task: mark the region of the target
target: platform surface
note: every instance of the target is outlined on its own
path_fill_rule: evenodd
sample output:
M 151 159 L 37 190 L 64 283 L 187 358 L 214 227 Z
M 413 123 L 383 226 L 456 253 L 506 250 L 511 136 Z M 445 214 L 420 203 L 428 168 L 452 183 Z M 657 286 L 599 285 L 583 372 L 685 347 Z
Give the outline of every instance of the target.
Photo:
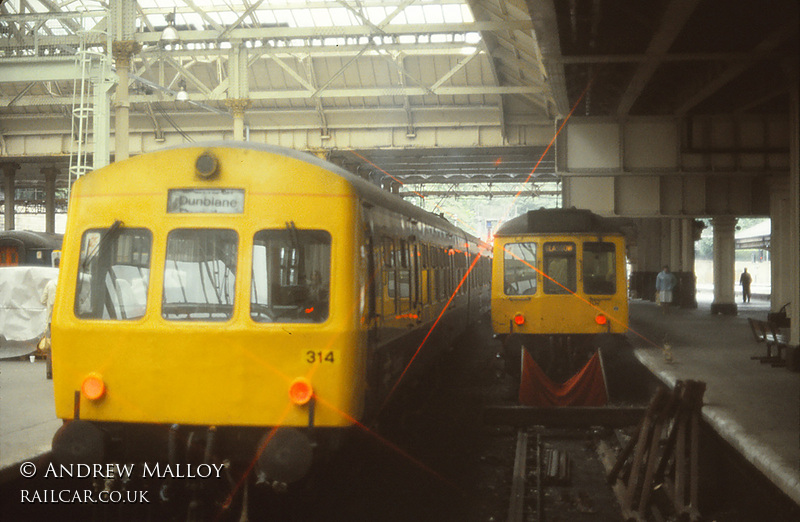
M 698 309 L 671 309 L 667 315 L 653 302 L 633 300 L 630 307 L 631 331 L 628 336 L 635 349 L 635 356 L 663 382 L 671 387 L 679 380 L 697 380 L 707 383 L 702 413 L 705 419 L 723 438 L 800 506 L 800 373 L 752 360 L 751 356 L 766 355 L 766 347 L 754 340 L 746 318 L 765 320 L 769 309 L 769 301 L 753 299 L 750 303 L 737 303 L 739 313 L 735 316 L 711 315 L 710 310 L 712 295 L 698 293 Z M 672 358 L 670 363 L 663 348 L 665 343 L 669 345 Z
M 56 418 L 52 380 L 46 379 L 45 360 L 38 360 L 34 362 L 4 359 L 0 361 L 0 471 L 23 461 L 30 460 L 49 451 L 53 435 L 62 423 Z

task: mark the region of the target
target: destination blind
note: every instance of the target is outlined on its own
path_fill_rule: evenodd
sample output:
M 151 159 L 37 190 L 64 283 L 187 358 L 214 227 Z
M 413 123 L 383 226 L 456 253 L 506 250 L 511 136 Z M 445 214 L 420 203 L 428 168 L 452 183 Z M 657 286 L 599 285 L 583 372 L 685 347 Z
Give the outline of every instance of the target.
M 200 214 L 211 213 L 244 213 L 244 189 L 169 189 L 168 194 L 168 200 L 167 213 L 196 213 Z

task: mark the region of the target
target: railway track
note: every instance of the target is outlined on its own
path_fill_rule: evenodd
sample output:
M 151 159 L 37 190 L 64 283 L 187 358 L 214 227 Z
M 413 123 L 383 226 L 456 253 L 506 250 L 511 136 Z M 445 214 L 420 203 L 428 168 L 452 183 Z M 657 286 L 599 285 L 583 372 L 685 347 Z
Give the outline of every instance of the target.
M 493 423 L 511 423 L 517 426 L 514 464 L 512 473 L 507 522 L 558 520 L 624 520 L 613 490 L 605 483 L 605 469 L 596 451 L 600 441 L 614 435 L 610 428 L 634 425 L 643 413 L 643 408 L 589 408 L 545 409 L 518 407 L 489 408 L 486 413 L 486 420 Z

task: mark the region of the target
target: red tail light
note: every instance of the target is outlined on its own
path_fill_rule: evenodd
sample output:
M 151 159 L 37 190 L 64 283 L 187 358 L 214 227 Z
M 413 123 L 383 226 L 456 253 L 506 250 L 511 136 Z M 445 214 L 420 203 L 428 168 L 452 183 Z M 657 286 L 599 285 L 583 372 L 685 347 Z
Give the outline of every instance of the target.
M 603 325 L 607 324 L 608 320 L 606 316 L 603 314 L 600 314 L 596 315 L 595 320 L 598 325 Z
M 525 322 L 525 317 L 521 314 L 516 314 L 513 319 L 514 323 L 519 326 L 522 326 Z
M 289 397 L 292 402 L 297 405 L 303 405 L 309 402 L 313 394 L 313 389 L 310 383 L 307 379 L 301 377 L 294 380 L 289 387 Z
M 81 390 L 85 397 L 90 400 L 99 400 L 105 393 L 106 389 L 104 381 L 100 375 L 93 373 L 86 377 L 82 383 Z

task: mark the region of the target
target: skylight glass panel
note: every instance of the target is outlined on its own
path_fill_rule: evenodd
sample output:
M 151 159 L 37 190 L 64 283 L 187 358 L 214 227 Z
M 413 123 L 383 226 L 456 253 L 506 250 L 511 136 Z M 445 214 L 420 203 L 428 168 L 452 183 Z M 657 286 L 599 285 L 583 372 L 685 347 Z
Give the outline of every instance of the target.
M 299 9 L 292 11 L 294 18 L 297 27 L 313 27 L 315 26 L 313 18 L 309 9 Z
M 468 23 L 473 23 L 475 20 L 473 16 L 472 11 L 468 5 L 464 4 L 462 4 L 461 8 L 462 14 L 462 18 L 463 22 Z
M 383 7 L 370 7 L 366 9 L 366 17 L 371 23 L 375 24 L 379 24 L 383 22 L 386 18 L 388 16 L 387 9 Z
M 229 11 L 225 11 L 217 13 L 223 26 L 231 25 L 237 21 L 240 15 L 240 14 Z
M 159 7 L 159 4 L 163 5 L 165 3 L 163 2 L 159 2 L 159 0 L 138 0 L 138 2 L 139 6 L 143 9 L 150 9 Z
M 199 14 L 193 13 L 186 13 L 182 15 L 183 23 L 188 26 L 193 27 L 198 30 L 204 29 L 206 23 Z
M 424 5 L 423 9 L 425 21 L 427 23 L 444 23 L 443 11 L 441 6 L 435 5 Z
M 342 7 L 334 8 L 329 10 L 332 25 L 337 26 L 349 26 L 354 25 L 354 23 L 350 16 L 349 11 Z
M 462 16 L 461 6 L 457 5 L 445 5 L 441 7 L 443 21 L 447 23 L 460 23 L 463 21 Z
M 278 25 L 278 20 L 275 15 L 275 11 L 258 11 L 258 15 L 260 20 L 262 20 L 264 24 L 274 25 Z
M 315 9 L 310 12 L 313 22 L 316 27 L 328 27 L 332 26 L 332 22 L 329 11 L 328 9 Z
M 285 10 L 275 11 L 275 15 L 277 23 L 285 25 L 289 27 L 295 27 L 296 25 L 294 19 L 292 15 L 292 11 Z
M 403 12 L 409 24 L 421 24 L 425 22 L 422 6 L 412 5 L 407 7 Z

